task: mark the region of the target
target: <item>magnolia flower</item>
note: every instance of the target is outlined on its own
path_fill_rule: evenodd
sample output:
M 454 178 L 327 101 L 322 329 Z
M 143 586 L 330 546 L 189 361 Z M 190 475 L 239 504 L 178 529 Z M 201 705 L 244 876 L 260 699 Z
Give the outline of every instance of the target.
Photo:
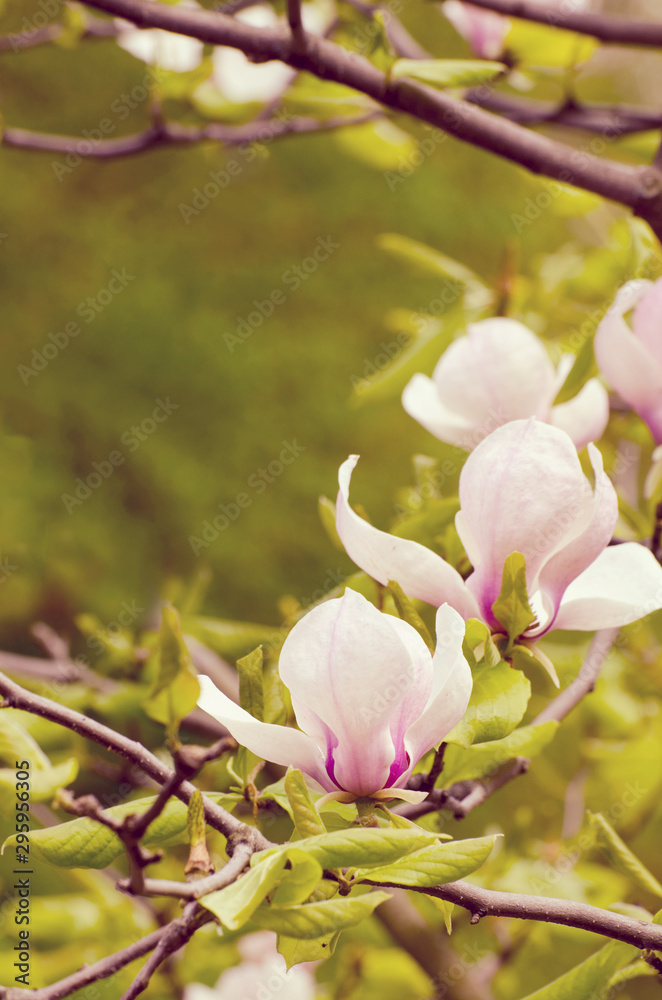
M 647 424 L 658 447 L 653 452 L 653 464 L 646 483 L 645 493 L 650 496 L 660 479 L 662 459 L 662 344 L 660 319 L 662 304 L 662 278 L 654 282 L 642 279 L 628 282 L 618 292 L 612 305 L 598 326 L 594 343 L 595 354 L 600 370 L 619 394 Z M 624 318 L 632 309 L 631 326 Z
M 159 29 L 138 29 L 130 22 L 117 19 L 116 23 L 120 29 L 117 39 L 117 44 L 132 55 L 149 65 L 154 65 L 164 70 L 184 73 L 195 69 L 200 65 L 203 55 L 203 43 L 197 39 Z M 200 8 L 193 0 L 183 0 L 182 6 Z
M 278 99 L 296 77 L 296 71 L 278 60 L 256 63 L 249 61 L 242 51 L 228 47 L 217 47 L 212 56 L 213 68 L 212 79 L 218 89 L 229 102 L 237 104 L 252 102 L 266 102 Z M 332 3 L 322 0 L 315 2 L 303 3 L 301 7 L 302 19 L 305 30 L 314 33 L 323 33 L 333 17 Z M 257 28 L 273 28 L 282 23 L 271 6 L 261 3 L 239 11 L 234 19 Z
M 431 378 L 420 373 L 413 376 L 403 392 L 402 403 L 408 414 L 439 439 L 467 450 L 474 447 L 497 427 L 516 419 L 532 416 L 566 430 L 578 449 L 601 436 L 607 424 L 609 413 L 608 395 L 597 379 L 591 379 L 572 400 L 554 406 L 553 402 L 574 361 L 574 355 L 564 355 L 556 372 L 539 339 L 523 324 L 508 318 L 491 318 L 469 325 L 467 335 L 453 342 L 439 360 Z
M 441 9 L 454 28 L 468 43 L 474 55 L 480 58 L 491 60 L 499 59 L 504 49 L 505 39 L 511 28 L 511 21 L 502 15 L 458 0 L 446 0 Z
M 312 610 L 293 627 L 282 648 L 279 664 L 280 675 L 289 689 L 299 730 L 260 722 L 219 692 L 209 678 L 201 676 L 200 706 L 228 729 L 238 742 L 256 754 L 281 765 L 291 765 L 302 770 L 328 792 L 345 793 L 350 800 L 360 796 L 407 797 L 403 789 L 417 761 L 454 727 L 466 710 L 472 686 L 471 672 L 462 652 L 464 629 L 462 619 L 452 608 L 441 606 L 436 617 L 437 645 L 433 656 L 416 630 L 401 619 L 380 612 L 360 594 L 348 589 L 341 598 L 331 599 Z
M 336 519 L 337 530 L 350 557 L 362 569 L 383 584 L 394 578 L 410 596 L 438 605 L 446 601 L 465 618 L 479 617 L 498 633 L 504 630 L 491 609 L 501 590 L 504 561 L 513 552 L 524 554 L 529 598 L 537 619 L 524 633 L 524 638 L 538 638 L 553 628 L 591 630 L 624 625 L 662 607 L 662 568 L 648 549 L 635 542 L 608 547 L 618 515 L 616 492 L 603 471 L 600 451 L 588 445 L 595 481 L 592 487 L 584 475 L 574 445 L 565 432 L 533 419 L 508 422 L 484 440 L 469 456 L 459 477 L 460 510 L 455 518 L 457 530 L 474 570 L 465 582 L 457 571 L 439 556 L 418 543 L 383 533 L 358 516 L 349 505 L 349 479 L 359 457 L 352 456 L 340 467 Z
M 242 938 L 237 945 L 242 960 L 240 964 L 224 971 L 213 989 L 198 983 L 189 984 L 184 990 L 184 1000 L 234 1000 L 272 996 L 277 992 L 280 1000 L 314 1000 L 316 993 L 316 982 L 310 970 L 311 963 L 298 964 L 288 970 L 284 958 L 276 951 L 276 935 L 269 931 L 261 931 Z

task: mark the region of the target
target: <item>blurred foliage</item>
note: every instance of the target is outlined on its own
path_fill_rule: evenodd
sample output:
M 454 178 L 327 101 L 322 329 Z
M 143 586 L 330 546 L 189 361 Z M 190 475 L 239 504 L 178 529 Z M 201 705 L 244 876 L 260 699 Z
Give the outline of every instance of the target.
M 411 371 L 428 370 L 465 321 L 494 309 L 520 318 L 545 339 L 554 357 L 568 349 L 579 356 L 564 390 L 569 395 L 591 372 L 590 338 L 616 287 L 629 277 L 660 273 L 644 228 L 591 195 L 548 183 L 475 149 L 401 118 L 387 122 L 268 143 L 197 215 L 181 212 L 238 154 L 212 143 L 63 168 L 64 157 L 2 149 L 3 214 L 0 254 L 5 308 L 1 386 L 0 646 L 26 651 L 31 623 L 39 618 L 73 639 L 76 652 L 110 685 L 29 683 L 35 690 L 115 726 L 164 756 L 164 728 L 144 713 L 155 664 L 158 598 L 168 597 L 183 615 L 183 629 L 230 661 L 265 646 L 265 683 L 282 722 L 289 708 L 275 680 L 275 653 L 302 611 L 351 577 L 352 586 L 376 600 L 375 587 L 335 547 L 318 519 L 318 495 L 335 496 L 335 470 L 349 452 L 362 452 L 355 489 L 374 523 L 433 545 L 461 567 L 463 557 L 452 523 L 462 456 L 431 438 L 402 412 L 398 394 Z M 660 879 L 662 759 L 659 754 L 662 625 L 656 619 L 625 628 L 593 694 L 566 721 L 525 778 L 513 782 L 459 824 L 445 813 L 425 817 L 420 825 L 462 838 L 508 833 L 475 879 L 485 886 L 613 905 L 623 902 L 657 910 L 656 894 L 602 852 L 583 809 L 599 813 L 641 863 Z M 79 43 L 0 53 L 0 87 L 6 124 L 83 136 L 109 114 L 118 137 L 148 124 L 145 100 L 130 109 L 122 97 L 144 81 L 146 67 L 108 40 Z M 154 910 L 114 891 L 115 871 L 56 869 L 41 861 L 33 885 L 34 986 L 46 984 L 154 929 Z M 451 920 L 460 969 L 448 968 L 447 987 L 494 952 L 507 954 L 493 984 L 496 1000 L 529 995 L 596 951 L 597 941 L 572 928 L 484 920 L 475 928 L 456 908 Z M 317 971 L 332 996 L 352 1000 L 425 1000 L 432 984 L 377 921 L 346 930 L 333 956 Z M 93 792 L 106 808 L 153 793 L 130 768 L 77 736 L 36 717 L 7 713 L 43 751 L 45 778 L 80 764 L 73 791 Z M 637 64 L 659 69 L 659 56 L 647 52 L 635 60 L 599 53 L 572 76 L 579 93 L 595 99 L 640 100 Z M 558 96 L 567 82 L 561 68 L 579 55 L 567 34 L 556 50 L 544 28 L 517 27 L 509 43 L 514 53 L 534 42 L 541 65 L 529 77 L 542 97 Z M 238 958 L 234 936 L 204 927 L 186 948 L 187 978 L 210 984 Z M 410 4 L 404 20 L 436 55 L 469 56 L 465 45 L 430 5 Z M 261 829 L 276 841 L 294 830 L 276 768 L 258 777 Z M 602 442 L 609 470 L 630 442 L 645 466 L 652 444 L 642 424 L 621 414 Z M 542 643 L 564 687 L 580 668 L 588 639 L 556 634 Z M 200 782 L 252 821 L 233 766 L 224 759 L 207 767 Z M 0 899 L 0 979 L 13 979 L 14 898 L 5 879 Z M 532 693 L 523 726 L 554 696 L 550 679 L 533 665 L 527 674 Z M 620 530 L 638 538 L 650 531 L 653 510 L 623 503 Z M 660 987 L 644 976 L 617 984 L 622 1000 L 648 1000 Z M 303 77 L 288 99 L 297 113 L 321 97 L 318 83 Z M 333 250 L 296 288 L 291 275 L 322 241 Z M 614 143 L 617 154 L 636 160 L 651 153 L 650 135 Z M 2 30 L 15 32 L 36 7 L 9 0 Z M 168 850 L 158 875 L 182 879 L 186 847 Z M 441 935 L 449 913 L 418 897 L 415 904 Z M 99 986 L 102 997 L 118 997 L 132 979 L 128 970 Z M 348 806 L 320 811 L 328 830 L 348 825 Z M 172 984 L 159 974 L 149 989 L 152 1000 L 172 998 Z M 36 810 L 36 825 L 69 819 L 61 808 Z M 345 11 L 347 37 L 360 40 L 360 21 Z M 159 920 L 177 915 L 176 902 L 158 900 Z M 215 863 L 224 860 L 222 837 L 209 836 Z M 15 831 L 0 811 L 0 840 Z M 461 747 L 453 747 L 453 766 L 467 766 Z M 1 765 L 13 767 L 3 740 Z M 183 725 L 182 740 L 199 738 Z

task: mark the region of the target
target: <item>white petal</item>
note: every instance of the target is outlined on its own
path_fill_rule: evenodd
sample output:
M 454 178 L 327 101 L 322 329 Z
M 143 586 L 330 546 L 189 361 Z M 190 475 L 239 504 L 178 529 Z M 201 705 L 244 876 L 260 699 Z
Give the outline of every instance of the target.
M 580 450 L 590 442 L 599 441 L 606 428 L 609 417 L 609 401 L 607 392 L 597 379 L 590 379 L 573 399 L 553 407 L 551 411 L 550 424 L 566 431 L 572 439 L 577 449 Z
M 408 595 L 437 606 L 447 602 L 466 619 L 478 614 L 477 605 L 467 590 L 460 574 L 440 557 L 419 543 L 391 535 L 372 526 L 353 511 L 349 503 L 349 488 L 351 475 L 359 456 L 352 456 L 339 468 L 339 490 L 336 507 L 336 528 L 349 557 L 365 572 L 384 585 L 390 580 L 396 580 Z
M 469 451 L 478 443 L 480 439 L 471 422 L 448 409 L 443 403 L 435 383 L 427 376 L 421 373 L 416 373 L 405 388 L 402 395 L 402 405 L 406 412 L 438 439 Z
M 293 728 L 260 722 L 218 690 L 209 677 L 199 675 L 198 679 L 201 687 L 201 693 L 197 704 L 227 728 L 240 745 L 244 746 L 259 756 L 284 766 L 292 765 L 314 778 L 328 791 L 336 787 L 329 778 L 325 769 L 323 752 L 307 734 Z
M 463 543 L 471 548 L 474 571 L 466 583 L 478 601 L 483 619 L 495 625 L 491 609 L 500 592 L 504 562 L 513 551 L 524 554 L 530 593 L 534 591 L 538 573 L 546 560 L 577 530 L 575 522 L 581 522 L 588 483 L 582 471 L 575 447 L 566 433 L 538 420 L 512 422 L 496 430 L 471 453 L 460 475 L 459 488 L 461 515 L 456 518 L 456 527 Z
M 367 795 L 386 786 L 393 763 L 404 758 L 404 730 L 419 714 L 425 704 L 432 682 L 432 657 L 420 635 L 407 623 L 380 612 L 360 594 L 348 589 L 342 598 L 333 599 L 315 608 L 296 624 L 283 646 L 279 666 L 281 677 L 288 688 L 299 725 L 319 742 L 318 732 L 322 734 L 333 754 L 335 780 L 340 787 L 354 793 Z
M 646 281 L 631 281 L 621 288 L 613 304 L 598 326 L 594 343 L 595 354 L 600 370 L 622 398 L 640 414 L 660 406 L 662 401 L 662 367 L 644 344 L 629 329 L 623 316 L 651 287 L 651 283 Z
M 566 590 L 554 627 L 560 629 L 592 630 L 625 625 L 635 621 L 662 607 L 662 568 L 650 551 L 638 543 L 631 542 L 608 547 Z
M 633 331 L 639 342 L 643 344 L 655 360 L 658 366 L 662 367 L 662 345 L 661 328 L 662 306 L 662 281 L 659 279 L 648 286 L 644 287 L 643 293 L 635 307 L 632 319 L 632 325 Z
M 135 57 L 150 65 L 156 65 L 163 69 L 175 72 L 188 72 L 198 67 L 203 57 L 203 43 L 193 38 L 158 29 L 143 30 L 134 28 L 120 34 L 117 39 L 118 45 Z
M 274 60 L 259 64 L 251 63 L 241 51 L 225 47 L 219 47 L 214 50 L 212 57 L 213 71 L 212 76 L 215 84 L 224 97 L 231 103 L 238 104 L 253 102 L 267 102 L 279 98 L 296 76 L 296 72 L 281 62 Z
M 498 317 L 468 325 L 468 334 L 452 343 L 443 354 L 433 373 L 433 380 L 445 407 L 471 423 L 476 433 L 476 443 L 498 427 L 510 421 L 533 416 L 546 420 L 555 390 L 554 369 L 540 340 L 524 325 L 514 320 Z
M 539 575 L 539 585 L 546 599 L 546 606 L 553 618 L 556 613 L 567 587 L 590 565 L 609 544 L 618 516 L 618 500 L 612 483 L 603 471 L 602 457 L 595 445 L 589 445 L 589 453 L 595 476 L 594 494 L 586 493 L 582 512 L 565 535 L 565 544 L 547 560 Z
M 433 661 L 433 686 L 426 706 L 419 719 L 410 726 L 406 734 L 406 741 L 412 767 L 432 747 L 441 742 L 465 713 L 469 700 L 473 683 L 470 667 L 462 652 L 464 625 L 462 618 L 449 605 L 443 605 L 438 610 L 436 618 L 436 629 L 437 641 Z

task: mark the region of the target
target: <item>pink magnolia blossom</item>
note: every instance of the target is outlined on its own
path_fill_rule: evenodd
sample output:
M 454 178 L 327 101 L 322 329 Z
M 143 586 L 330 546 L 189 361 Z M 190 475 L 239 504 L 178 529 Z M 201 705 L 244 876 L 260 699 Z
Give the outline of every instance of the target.
M 480 8 L 460 0 L 446 0 L 441 9 L 454 28 L 468 43 L 474 55 L 487 60 L 499 59 L 504 49 L 505 39 L 511 28 L 511 23 L 508 18 L 489 10 Z
M 401 619 L 380 612 L 358 593 L 348 589 L 341 598 L 331 599 L 312 610 L 293 627 L 282 648 L 279 664 L 280 674 L 290 693 L 299 729 L 260 722 L 219 692 L 209 678 L 201 676 L 200 706 L 228 729 L 241 745 L 269 760 L 301 769 L 327 791 L 357 797 L 402 790 L 417 761 L 454 727 L 466 710 L 472 686 L 471 672 L 462 652 L 464 626 L 461 617 L 449 606 L 440 607 L 436 617 L 437 645 L 433 656 L 416 630 Z
M 634 280 L 627 283 L 618 291 L 614 302 L 598 326 L 594 344 L 596 358 L 601 371 L 625 402 L 629 404 L 648 425 L 657 445 L 662 443 L 662 278 L 654 282 L 646 280 Z M 632 309 L 631 326 L 627 323 L 625 317 Z
M 406 412 L 440 440 L 469 451 L 496 428 L 512 420 L 534 416 L 568 432 L 578 449 L 602 436 L 608 421 L 609 410 L 607 393 L 597 379 L 591 379 L 572 400 L 554 406 L 553 402 L 575 359 L 572 355 L 564 356 L 556 371 L 539 339 L 523 324 L 508 318 L 491 318 L 469 325 L 467 334 L 453 342 L 442 355 L 431 378 L 421 373 L 414 375 L 403 392 L 402 403 Z
M 198 983 L 189 984 L 184 990 L 184 1000 L 258 1000 L 262 997 L 278 996 L 280 1000 L 315 1000 L 317 993 L 317 985 L 311 970 L 312 963 L 299 964 L 287 970 L 285 959 L 276 951 L 276 935 L 269 931 L 261 931 L 242 938 L 237 945 L 242 961 L 237 965 L 224 971 L 213 989 Z
M 349 479 L 359 457 L 352 456 L 340 467 L 336 519 L 337 530 L 349 556 L 362 569 L 383 584 L 394 578 L 410 596 L 438 605 L 446 601 L 465 618 L 479 617 L 495 631 L 504 631 L 491 609 L 501 590 L 504 562 L 511 552 L 524 554 L 529 598 L 537 619 L 524 633 L 524 638 L 537 638 L 553 628 L 588 630 L 624 625 L 662 607 L 662 569 L 648 549 L 635 542 L 608 547 L 618 515 L 616 492 L 603 470 L 600 451 L 588 445 L 595 480 L 593 487 L 584 475 L 574 446 L 566 432 L 533 419 L 511 422 L 497 429 L 469 455 L 459 479 L 460 510 L 456 517 L 456 528 L 474 569 L 466 581 L 444 559 L 418 543 L 382 532 L 358 516 L 349 505 Z

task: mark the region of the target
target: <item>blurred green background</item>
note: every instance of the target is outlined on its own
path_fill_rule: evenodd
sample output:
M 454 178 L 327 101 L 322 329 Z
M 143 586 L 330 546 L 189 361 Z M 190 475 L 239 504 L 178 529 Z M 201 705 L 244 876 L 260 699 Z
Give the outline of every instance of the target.
M 174 580 L 187 581 L 208 568 L 213 576 L 201 610 L 220 616 L 276 622 L 278 595 L 291 592 L 305 604 L 331 573 L 348 572 L 351 564 L 331 544 L 318 521 L 317 496 L 335 494 L 335 469 L 351 451 L 363 454 L 354 490 L 378 525 L 389 526 L 397 487 L 411 479 L 411 452 L 445 452 L 401 410 L 397 396 L 352 408 L 352 379 L 362 378 L 397 335 L 397 325 L 384 323 L 388 309 L 426 309 L 444 284 L 376 248 L 377 235 L 393 231 L 427 243 L 473 268 L 490 286 L 515 269 L 521 311 L 535 286 L 538 331 L 556 338 L 582 319 L 589 301 L 603 306 L 605 290 L 622 279 L 625 256 L 604 257 L 597 278 L 579 256 L 620 214 L 581 196 L 569 214 L 592 211 L 598 222 L 571 233 L 559 201 L 522 230 L 512 220 L 545 185 L 490 155 L 448 139 L 429 143 L 434 150 L 394 185 L 385 173 L 402 163 L 402 149 L 346 131 L 271 142 L 252 162 L 213 143 L 112 161 L 86 161 L 64 171 L 65 157 L 4 149 L 0 158 L 3 209 L 0 254 L 5 312 L 1 381 L 3 430 L 0 552 L 11 571 L 0 587 L 0 614 L 6 642 L 22 649 L 29 624 L 39 617 L 67 632 L 75 613 L 90 609 L 104 621 L 114 620 L 124 600 L 149 609 Z M 145 127 L 148 112 L 143 101 L 124 122 L 109 108 L 145 78 L 145 66 L 106 39 L 70 47 L 53 45 L 0 54 L 0 87 L 6 124 L 82 136 L 109 114 L 119 135 Z M 241 174 L 186 223 L 180 209 L 232 157 L 242 160 Z M 251 499 L 240 515 L 196 556 L 189 540 L 242 492 Z M 280 288 L 286 300 L 231 352 L 224 336 Z M 328 236 L 340 246 L 296 290 L 283 277 Z M 301 455 L 260 492 L 247 481 L 279 456 L 284 442 L 298 442 Z M 84 502 L 75 505 L 65 498 L 117 450 L 124 459 Z M 447 53 L 466 54 L 466 48 L 438 13 L 425 41 Z M 31 5 L 11 5 L 2 30 L 16 30 Z M 56 353 L 50 339 L 77 322 L 81 332 Z M 149 422 L 157 400 L 169 400 L 177 407 L 162 423 Z M 53 359 L 36 374 L 25 373 L 45 347 Z M 116 295 L 105 292 L 116 271 L 131 277 Z M 430 20 L 422 5 L 411 5 L 410 26 Z M 432 134 L 404 120 L 396 123 L 420 140 Z M 568 281 L 583 279 L 577 302 L 568 291 Z M 146 421 L 142 442 L 130 430 Z M 96 315 L 85 303 L 97 299 Z

